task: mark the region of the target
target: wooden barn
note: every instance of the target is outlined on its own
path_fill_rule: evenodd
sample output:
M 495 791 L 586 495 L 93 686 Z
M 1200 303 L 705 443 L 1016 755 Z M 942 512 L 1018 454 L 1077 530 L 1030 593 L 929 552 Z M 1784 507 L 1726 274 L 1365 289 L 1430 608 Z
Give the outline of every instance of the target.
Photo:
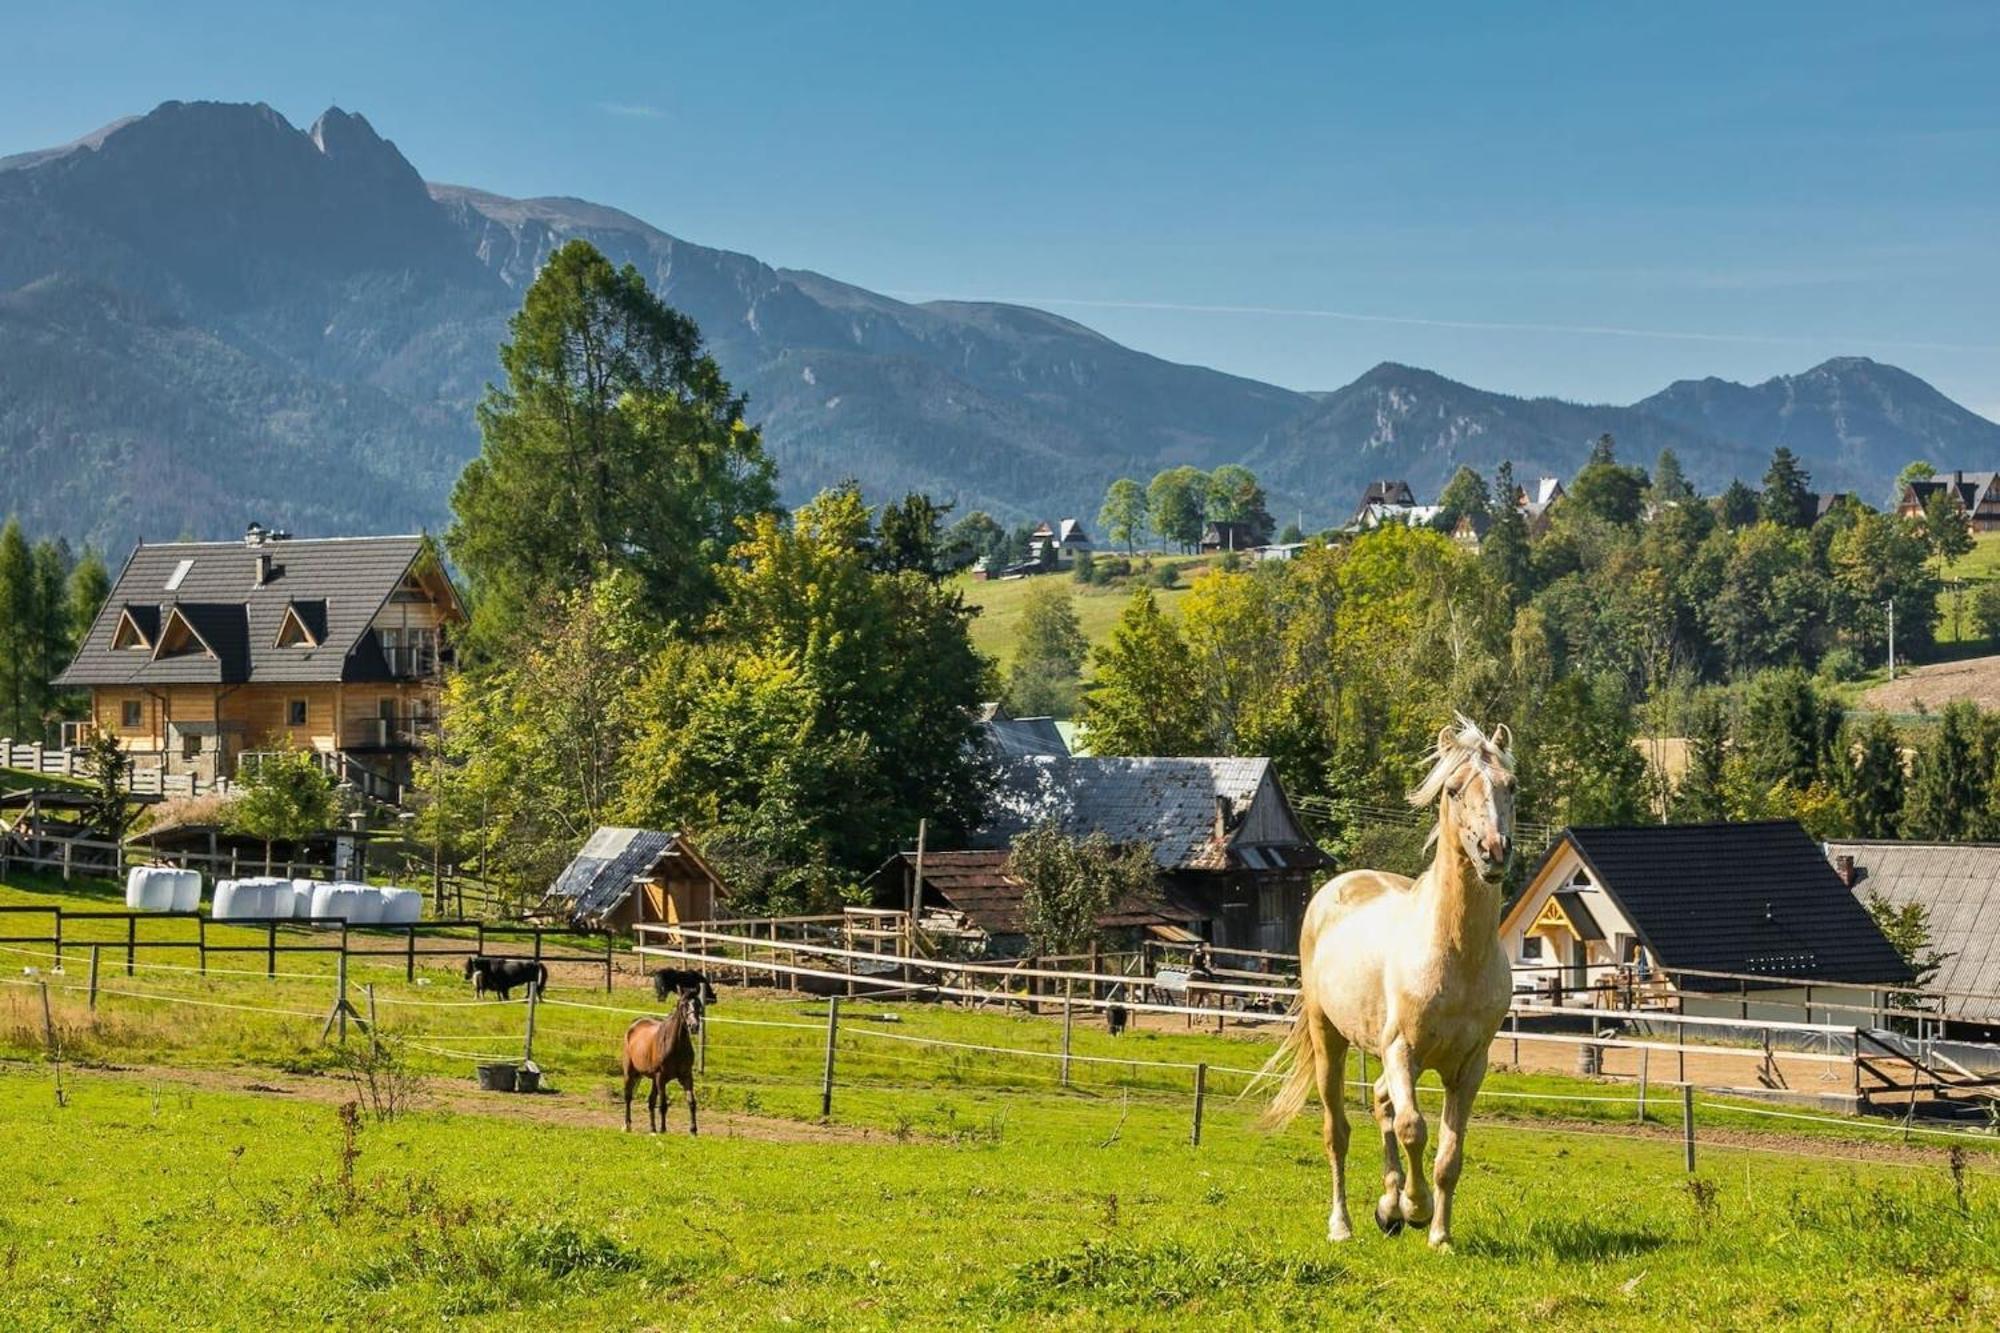
M 1152 846 L 1166 901 L 1193 914 L 1196 933 L 1217 946 L 1286 952 L 1295 950 L 1306 903 L 1315 882 L 1332 863 L 1302 828 L 1268 758 L 1146 758 L 1016 755 L 998 762 L 982 828 L 971 840 L 977 848 L 1002 852 L 1022 831 L 1051 821 L 1076 838 L 1100 831 L 1118 844 Z
M 670 923 L 713 919 L 727 896 L 726 885 L 684 834 L 611 826 L 598 828 L 552 886 L 538 909 L 538 915 L 563 919 L 584 928 L 626 931 L 641 923 Z

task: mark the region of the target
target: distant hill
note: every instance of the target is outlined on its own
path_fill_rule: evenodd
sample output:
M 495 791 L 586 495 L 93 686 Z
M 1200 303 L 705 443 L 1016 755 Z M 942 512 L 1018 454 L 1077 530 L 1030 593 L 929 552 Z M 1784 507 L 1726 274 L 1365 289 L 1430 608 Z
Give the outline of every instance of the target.
M 851 476 L 880 498 L 916 487 L 1008 520 L 1076 513 L 1091 521 L 1107 481 L 1180 463 L 1246 462 L 1267 479 L 1274 512 L 1319 526 L 1345 519 L 1367 479 L 1399 475 L 1429 493 L 1462 461 L 1486 468 L 1510 456 L 1522 472 L 1572 472 L 1600 432 L 1614 432 L 1625 458 L 1644 463 L 1670 443 L 1698 483 L 1760 476 L 1771 445 L 1789 442 L 1820 481 L 1878 497 L 1901 464 L 1920 455 L 1947 467 L 2000 465 L 2000 429 L 1895 368 L 1847 358 L 1758 386 L 1684 382 L 1629 408 L 1489 394 L 1424 370 L 1385 364 L 1340 390 L 1305 394 L 1132 351 L 1075 322 L 1018 305 L 900 302 L 826 277 L 683 241 L 621 211 L 574 199 L 516 200 L 424 179 L 364 118 L 334 108 L 303 132 L 265 105 L 169 103 L 63 146 L 0 157 L 0 512 L 18 512 L 33 528 L 121 548 L 137 536 L 231 535 L 252 517 L 316 533 L 440 527 L 451 480 L 478 446 L 470 410 L 497 367 L 494 351 L 539 262 L 565 239 L 584 236 L 694 317 L 764 428 L 790 501 Z

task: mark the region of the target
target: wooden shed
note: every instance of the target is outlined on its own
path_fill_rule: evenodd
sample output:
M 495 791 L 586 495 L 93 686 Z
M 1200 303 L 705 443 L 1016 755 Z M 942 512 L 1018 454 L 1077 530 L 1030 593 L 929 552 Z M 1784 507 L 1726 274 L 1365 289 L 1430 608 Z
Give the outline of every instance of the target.
M 722 880 L 684 833 L 607 826 L 598 828 L 552 886 L 540 907 L 541 914 L 561 917 L 586 928 L 624 931 L 642 923 L 668 923 L 714 919 L 728 892 Z

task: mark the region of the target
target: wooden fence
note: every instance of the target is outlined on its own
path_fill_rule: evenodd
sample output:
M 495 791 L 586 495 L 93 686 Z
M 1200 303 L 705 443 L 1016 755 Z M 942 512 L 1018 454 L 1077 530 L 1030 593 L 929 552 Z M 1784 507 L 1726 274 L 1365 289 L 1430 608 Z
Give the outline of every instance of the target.
M 38 742 L 24 744 L 0 737 L 0 767 L 33 773 L 86 781 L 93 777 L 82 751 L 66 747 L 49 747 Z M 125 775 L 125 787 L 132 795 L 162 797 L 192 797 L 210 794 L 226 794 L 236 789 L 228 778 L 206 779 L 194 774 L 170 773 L 161 768 L 141 767 L 128 764 Z
M 602 969 L 605 991 L 613 989 L 616 948 L 611 936 L 587 950 L 574 942 L 581 938 L 574 929 L 526 924 L 500 924 L 474 920 L 435 920 L 404 924 L 353 924 L 342 918 L 213 918 L 205 913 L 78 909 L 52 905 L 0 905 L 0 945 L 30 945 L 51 947 L 58 967 L 69 953 L 123 953 L 126 975 L 134 975 L 141 950 L 167 950 L 191 953 L 195 971 L 207 974 L 211 955 L 262 955 L 267 979 L 277 975 L 279 955 L 320 954 L 346 959 L 401 960 L 407 980 L 415 980 L 417 965 L 473 957 L 515 958 L 547 963 L 580 964 Z M 239 934 L 263 931 L 263 941 L 244 941 Z

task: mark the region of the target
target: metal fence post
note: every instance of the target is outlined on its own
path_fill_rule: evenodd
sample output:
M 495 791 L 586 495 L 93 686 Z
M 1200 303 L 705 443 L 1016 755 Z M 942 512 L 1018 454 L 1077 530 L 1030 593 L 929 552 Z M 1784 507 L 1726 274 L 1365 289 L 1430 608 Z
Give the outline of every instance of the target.
M 88 978 L 88 996 L 89 1010 L 94 1014 L 97 1008 L 98 984 L 101 946 L 93 944 L 90 949 L 90 956 Z
M 1191 1132 L 1191 1146 L 1199 1146 L 1201 1139 L 1207 1068 L 1207 1063 L 1197 1063 L 1195 1074 L 1194 1102 Z
M 349 1007 L 347 996 L 347 955 L 344 948 L 337 960 L 337 1011 L 340 1041 L 344 1045 L 347 1033 L 347 1019 Z
M 128 977 L 133 976 L 135 971 L 136 925 L 136 915 L 127 915 L 126 972 Z
M 1642 1122 L 1646 1119 L 1646 1103 L 1648 1076 L 1649 1049 L 1641 1048 L 1639 1055 L 1638 1093 L 1637 1104 L 1637 1119 Z
M 276 970 L 277 928 L 275 918 L 267 922 L 267 979 L 274 979 Z
M 532 1063 L 532 1056 L 538 998 L 540 987 L 531 983 L 528 987 L 526 1026 L 523 1063 Z
M 413 923 L 408 926 L 406 936 L 406 982 L 414 983 L 415 952 L 415 940 L 418 927 Z
M 48 1057 L 54 1059 L 57 1053 L 57 1043 L 52 1014 L 48 983 L 44 980 L 40 982 L 41 1002 L 44 1021 L 45 1044 Z
M 1686 1172 L 1691 1174 L 1695 1171 L 1696 1161 L 1696 1149 L 1693 1090 L 1691 1084 L 1682 1083 L 1682 1106 L 1684 1162 Z
M 840 996 L 829 996 L 828 1018 L 824 1056 L 822 1083 L 822 1119 L 830 1119 L 834 1082 L 835 1058 Z

